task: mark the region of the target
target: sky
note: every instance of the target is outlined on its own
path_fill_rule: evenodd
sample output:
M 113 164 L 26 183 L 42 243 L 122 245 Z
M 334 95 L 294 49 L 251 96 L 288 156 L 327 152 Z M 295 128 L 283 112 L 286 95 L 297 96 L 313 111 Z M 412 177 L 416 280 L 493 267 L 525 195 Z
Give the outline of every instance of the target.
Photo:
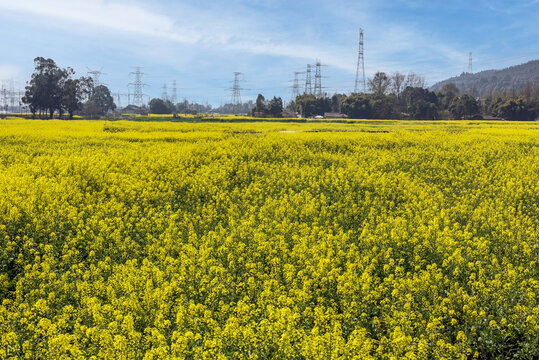
M 291 99 L 294 73 L 305 71 L 307 64 L 314 64 L 318 58 L 322 64 L 322 85 L 327 93 L 350 93 L 354 88 L 358 54 L 359 27 L 364 29 L 364 49 L 365 71 L 368 78 L 378 71 L 408 73 L 412 72 L 425 76 L 428 85 L 468 70 L 469 51 L 473 53 L 473 72 L 510 66 L 539 58 L 539 0 L 520 1 L 502 0 L 309 0 L 226 0 L 163 0 L 143 1 L 121 0 L 0 0 L 0 31 L 1 36 L 0 81 L 12 81 L 16 88 L 23 88 L 34 70 L 33 58 L 38 57 L 53 58 L 60 67 L 72 67 L 78 76 L 86 76 L 89 70 L 102 70 L 101 81 L 114 93 L 125 94 L 120 97 L 121 105 L 127 105 L 127 93 L 134 90 L 128 84 L 133 82 L 135 67 L 142 67 L 146 98 L 161 97 L 166 83 L 168 96 L 172 95 L 172 82 L 177 81 L 177 99 L 204 102 L 217 106 L 231 101 L 231 90 L 234 72 L 241 72 L 241 95 L 243 100 L 254 100 L 260 92 L 266 97 L 281 96 L 286 102 Z M 302 88 L 305 80 L 299 77 Z

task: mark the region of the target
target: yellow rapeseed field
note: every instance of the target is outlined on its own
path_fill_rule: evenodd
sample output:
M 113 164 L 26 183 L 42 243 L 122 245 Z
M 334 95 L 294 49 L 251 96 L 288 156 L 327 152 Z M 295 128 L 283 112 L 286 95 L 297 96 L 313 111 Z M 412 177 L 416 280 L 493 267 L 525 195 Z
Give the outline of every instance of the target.
M 538 359 L 539 353 L 539 123 L 359 121 L 355 123 L 205 123 L 70 121 L 38 121 L 9 119 L 0 122 L 0 359 Z

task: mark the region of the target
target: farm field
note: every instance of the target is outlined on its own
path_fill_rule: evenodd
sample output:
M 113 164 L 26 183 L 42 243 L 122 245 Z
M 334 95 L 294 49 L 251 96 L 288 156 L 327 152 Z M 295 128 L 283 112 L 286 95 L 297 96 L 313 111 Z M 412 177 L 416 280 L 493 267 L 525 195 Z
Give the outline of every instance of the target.
M 453 122 L 374 121 L 297 123 L 263 122 L 209 123 L 102 121 L 37 121 L 14 119 L 0 121 L 0 359 L 489 359 L 500 358 L 523 359 L 539 358 L 539 123 L 465 121 Z

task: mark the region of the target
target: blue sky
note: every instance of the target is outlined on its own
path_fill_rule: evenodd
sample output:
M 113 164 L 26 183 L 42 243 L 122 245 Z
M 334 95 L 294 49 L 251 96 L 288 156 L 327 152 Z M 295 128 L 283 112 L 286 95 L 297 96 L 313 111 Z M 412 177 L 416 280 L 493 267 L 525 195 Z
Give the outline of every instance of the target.
M 18 87 L 23 87 L 33 70 L 33 59 L 37 56 L 53 58 L 61 67 L 72 66 L 79 76 L 86 75 L 87 69 L 103 69 L 102 81 L 114 92 L 127 93 L 127 84 L 135 80 L 129 74 L 137 66 L 143 66 L 145 91 L 151 97 L 161 96 L 163 83 L 168 83 L 169 96 L 172 81 L 177 80 L 178 98 L 218 105 L 230 101 L 230 88 L 235 70 L 243 73 L 242 99 L 254 99 L 259 92 L 268 97 L 276 95 L 289 100 L 294 71 L 304 71 L 307 64 L 320 59 L 323 64 L 323 85 L 328 93 L 353 91 L 358 47 L 358 28 L 365 29 L 365 62 L 367 78 L 377 71 L 412 73 L 425 75 L 428 85 L 468 70 L 468 52 L 473 51 L 474 71 L 506 67 L 539 58 L 539 0 L 522 1 L 478 0 L 473 1 L 401 0 L 335 0 L 331 1 L 237 0 L 220 1 L 200 0 L 169 1 L 79 0 L 0 0 L 0 32 L 2 36 L 0 64 L 0 80 L 13 79 Z

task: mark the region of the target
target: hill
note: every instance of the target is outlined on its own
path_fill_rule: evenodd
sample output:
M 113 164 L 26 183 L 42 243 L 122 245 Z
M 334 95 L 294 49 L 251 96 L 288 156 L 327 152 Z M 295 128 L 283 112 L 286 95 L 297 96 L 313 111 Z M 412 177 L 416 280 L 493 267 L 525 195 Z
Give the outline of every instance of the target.
M 430 90 L 439 91 L 446 84 L 453 83 L 462 91 L 468 91 L 473 88 L 475 95 L 480 96 L 488 94 L 492 92 L 515 91 L 519 91 L 529 84 L 534 85 L 539 84 L 539 60 L 535 60 L 527 63 L 510 67 L 500 70 L 488 70 L 473 74 L 469 73 L 464 73 L 459 76 L 448 79 L 437 83 L 432 86 Z

